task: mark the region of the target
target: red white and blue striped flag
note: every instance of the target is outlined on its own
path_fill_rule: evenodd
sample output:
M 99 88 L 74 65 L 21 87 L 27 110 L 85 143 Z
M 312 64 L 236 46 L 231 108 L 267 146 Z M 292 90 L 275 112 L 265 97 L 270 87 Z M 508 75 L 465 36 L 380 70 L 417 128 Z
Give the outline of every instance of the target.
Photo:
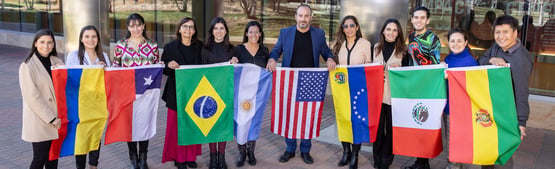
M 273 74 L 273 90 L 271 96 L 273 100 L 272 109 L 272 121 L 271 128 L 272 132 L 287 138 L 298 139 L 311 139 L 319 136 L 321 116 L 328 78 L 328 72 L 326 68 L 278 68 Z

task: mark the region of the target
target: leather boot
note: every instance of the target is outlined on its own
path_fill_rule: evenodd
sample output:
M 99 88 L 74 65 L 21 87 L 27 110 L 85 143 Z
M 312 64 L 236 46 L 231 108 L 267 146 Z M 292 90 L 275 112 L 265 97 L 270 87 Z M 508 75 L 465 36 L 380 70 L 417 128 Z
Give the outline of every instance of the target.
M 225 159 L 225 153 L 223 152 L 217 152 L 218 154 L 218 168 L 221 169 L 227 169 L 227 165 Z
M 357 169 L 358 167 L 358 155 L 360 154 L 358 154 L 361 147 L 361 144 L 352 144 L 352 152 L 351 159 L 349 165 L 349 169 Z
M 256 165 L 256 161 L 257 163 L 254 152 L 255 148 L 255 146 L 256 142 L 254 141 L 249 141 L 247 144 L 247 155 L 249 160 L 248 161 L 249 165 L 253 166 Z
M 236 163 L 236 167 L 240 167 L 243 166 L 246 158 L 246 147 L 247 147 L 246 145 L 242 145 L 238 144 L 239 156 L 239 157 Z
M 344 166 L 348 164 L 350 162 L 351 158 L 351 144 L 347 142 L 340 142 L 342 143 L 343 151 L 343 155 L 339 162 L 338 161 L 338 166 Z
M 218 153 L 216 152 L 211 152 L 210 154 L 210 158 L 209 169 L 218 169 Z
M 138 155 L 130 152 L 129 156 L 131 165 L 131 169 L 139 169 L 138 161 L 139 159 L 138 160 Z
M 139 168 L 142 169 L 148 169 L 147 158 L 147 153 L 145 152 L 143 153 L 139 153 Z

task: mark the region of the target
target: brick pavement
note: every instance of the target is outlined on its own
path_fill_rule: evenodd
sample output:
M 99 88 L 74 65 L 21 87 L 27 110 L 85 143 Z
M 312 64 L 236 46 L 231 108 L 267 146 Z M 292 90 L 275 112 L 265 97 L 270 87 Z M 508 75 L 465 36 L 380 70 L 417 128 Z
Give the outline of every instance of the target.
M 28 53 L 28 49 L 4 45 L 0 45 L 0 92 L 0 116 L 2 121 L 0 125 L 0 169 L 9 169 L 28 168 L 32 155 L 31 143 L 21 141 L 21 97 L 18 82 L 18 66 Z M 335 166 L 342 153 L 341 147 L 335 144 L 313 141 L 313 147 L 311 153 L 316 163 L 310 165 L 304 164 L 298 152 L 296 157 L 292 159 L 287 163 L 280 163 L 276 161 L 285 149 L 284 139 L 270 132 L 270 113 L 267 109 L 256 151 L 258 162 L 256 166 L 250 166 L 246 164 L 243 168 L 292 169 L 309 169 L 314 168 L 323 169 L 340 168 Z M 555 131 L 528 127 L 528 135 L 513 157 L 515 161 L 515 168 L 521 169 L 555 169 Z M 165 131 L 166 111 L 165 104 L 161 102 L 158 115 L 157 126 L 157 134 L 150 142 L 148 158 L 149 166 L 154 169 L 174 169 L 173 163 L 160 164 L 161 160 Z M 101 149 L 99 168 L 112 169 L 129 168 L 128 163 L 127 147 L 125 143 L 115 143 L 108 145 L 103 145 Z M 322 121 L 322 129 L 334 124 L 333 105 L 331 97 L 327 95 Z M 234 161 L 237 155 L 237 147 L 235 141 L 229 141 L 227 145 L 226 158 L 229 168 L 234 168 Z M 391 168 L 399 168 L 412 163 L 414 158 L 403 156 L 396 156 Z M 359 161 L 359 168 L 372 168 L 371 152 L 362 152 Z M 445 168 L 447 156 L 445 152 L 430 161 L 433 169 Z M 200 168 L 207 168 L 208 160 L 208 147 L 205 143 L 203 147 L 203 155 L 196 160 Z M 59 168 L 75 168 L 74 157 L 64 157 L 59 160 Z M 478 167 L 465 164 L 465 168 L 478 168 Z

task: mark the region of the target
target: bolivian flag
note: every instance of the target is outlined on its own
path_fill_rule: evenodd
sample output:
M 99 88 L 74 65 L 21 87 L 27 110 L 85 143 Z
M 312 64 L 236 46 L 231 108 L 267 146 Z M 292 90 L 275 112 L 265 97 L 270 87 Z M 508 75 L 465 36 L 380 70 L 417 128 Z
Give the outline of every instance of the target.
M 335 108 L 339 141 L 357 144 L 365 142 L 375 142 L 379 121 L 383 95 L 384 73 L 383 65 L 379 64 L 365 64 L 367 65 L 345 66 L 338 66 L 335 70 L 330 72 L 329 76 Z
M 512 155 L 518 147 L 521 141 L 516 112 L 510 69 L 509 67 L 487 66 L 470 67 L 447 69 L 448 80 L 449 84 L 450 124 L 450 143 L 449 160 L 455 162 L 484 165 L 491 165 L 496 164 L 503 165 Z
M 58 117 L 62 122 L 62 126 L 58 131 L 59 135 L 59 139 L 52 141 L 50 152 L 50 160 L 58 159 L 60 157 L 85 154 L 93 150 L 97 150 L 102 136 L 108 114 L 107 109 L 104 79 L 104 71 L 102 66 L 60 66 L 52 70 L 52 77 L 57 101 Z
M 218 64 L 210 65 L 182 66 L 174 72 L 177 79 L 182 79 L 176 81 L 176 88 L 178 128 L 178 145 L 188 145 L 228 141 L 233 140 L 233 125 L 234 103 L 234 66 L 228 64 L 224 65 Z

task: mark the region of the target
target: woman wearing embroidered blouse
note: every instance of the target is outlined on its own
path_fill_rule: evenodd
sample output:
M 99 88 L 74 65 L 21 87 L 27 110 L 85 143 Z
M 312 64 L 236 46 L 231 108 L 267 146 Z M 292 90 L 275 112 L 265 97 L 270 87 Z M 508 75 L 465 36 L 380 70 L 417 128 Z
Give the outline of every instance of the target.
M 54 89 L 52 79 L 51 66 L 63 64 L 62 60 L 57 57 L 56 45 L 53 33 L 49 30 L 45 29 L 41 29 L 36 34 L 33 41 L 30 53 L 20 66 L 19 71 L 19 83 L 22 95 L 22 103 L 23 107 L 22 112 L 22 140 L 32 143 L 33 154 L 33 158 L 29 169 L 55 169 L 58 165 L 58 159 L 49 161 L 49 154 L 52 140 L 58 139 L 58 130 L 61 126 L 61 121 L 57 118 L 58 114 L 56 106 L 56 98 L 54 94 Z
M 341 65 L 353 65 L 369 63 L 371 62 L 371 43 L 367 40 L 363 38 L 360 30 L 360 26 L 356 16 L 349 15 L 344 17 L 341 21 L 340 27 L 335 35 L 336 39 L 332 49 L 335 59 Z M 352 143 L 341 141 L 343 149 L 343 155 L 341 159 L 338 163 L 338 166 L 344 166 L 349 164 L 349 168 L 358 168 L 358 154 L 361 147 L 361 142 L 356 142 Z M 365 141 L 369 143 L 369 140 Z
M 201 145 L 178 146 L 177 141 L 177 114 L 175 69 L 179 68 L 180 65 L 195 65 L 200 64 L 200 57 L 203 44 L 198 38 L 195 21 L 191 17 L 186 17 L 180 20 L 178 29 L 176 31 L 176 40 L 174 40 L 165 45 L 161 60 L 167 63 L 163 73 L 168 76 L 167 79 L 162 97 L 168 108 L 166 134 L 162 158 L 162 162 L 173 161 L 178 169 L 186 169 L 186 165 L 192 168 L 197 168 L 196 157 L 202 153 Z
M 229 30 L 225 21 L 222 17 L 217 17 L 212 20 L 205 43 L 206 43 L 202 51 L 201 58 L 201 64 L 208 64 L 219 63 L 228 61 L 233 64 L 238 62 L 237 58 L 233 56 L 233 45 L 230 44 L 229 39 Z M 215 143 L 209 143 L 210 155 L 210 159 L 209 168 L 212 169 L 217 168 L 226 169 L 227 165 L 225 161 L 225 152 L 226 142 L 219 142 Z
M 89 25 L 82 28 L 79 37 L 79 46 L 78 50 L 70 52 L 66 60 L 66 65 L 99 65 L 110 66 L 110 62 L 108 56 L 102 52 L 100 38 L 98 31 L 93 25 Z M 99 142 L 99 149 L 89 152 L 89 164 L 91 169 L 96 169 L 98 165 L 99 154 L 100 146 Z M 86 169 L 86 154 L 83 155 L 75 155 L 76 165 L 77 169 Z
M 267 48 L 263 45 L 264 33 L 260 24 L 256 21 L 249 21 L 246 26 L 244 32 L 243 44 L 236 46 L 234 50 L 235 52 L 234 56 L 238 58 L 239 63 L 252 63 L 264 68 L 267 64 L 269 57 L 269 52 Z M 256 159 L 254 153 L 255 145 L 257 137 L 254 139 L 242 144 L 238 143 L 239 157 L 236 163 L 236 166 L 239 167 L 243 166 L 247 156 L 247 154 L 249 159 L 248 162 L 251 165 L 256 165 Z M 262 115 L 260 116 L 255 116 L 252 118 L 260 118 L 259 121 L 262 121 Z M 259 133 L 259 131 L 254 131 Z
M 130 67 L 154 64 L 159 62 L 158 50 L 156 42 L 147 38 L 144 19 L 141 15 L 134 13 L 127 18 L 127 32 L 124 39 L 117 42 L 114 53 L 115 53 L 113 63 L 112 65 L 118 67 Z M 139 145 L 139 154 L 137 154 L 137 142 L 128 142 L 130 161 L 133 168 L 148 168 L 147 162 L 148 140 L 141 141 L 138 141 Z
M 384 169 L 388 169 L 392 162 L 394 157 L 392 153 L 392 122 L 391 101 L 390 88 L 387 67 L 398 67 L 402 66 L 402 61 L 407 51 L 406 46 L 402 38 L 404 37 L 401 25 L 397 19 L 387 19 L 384 23 L 380 33 L 380 38 L 378 43 L 374 49 L 374 63 L 382 63 L 386 66 L 384 74 L 385 76 L 382 106 L 376 140 L 373 147 L 374 168 Z

